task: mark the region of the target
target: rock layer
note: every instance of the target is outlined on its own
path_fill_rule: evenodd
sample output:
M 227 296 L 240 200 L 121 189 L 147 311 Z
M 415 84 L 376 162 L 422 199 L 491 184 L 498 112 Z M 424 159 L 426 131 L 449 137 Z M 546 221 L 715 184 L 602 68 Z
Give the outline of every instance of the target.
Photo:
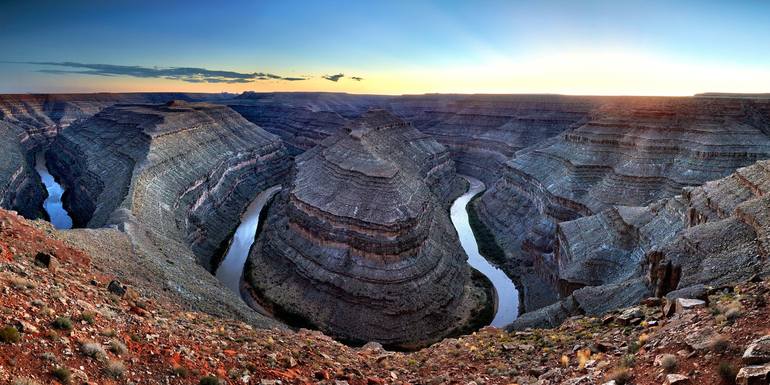
M 685 186 L 696 185 L 727 175 L 739 167 L 770 157 L 770 140 L 766 133 L 770 104 L 765 101 L 732 99 L 684 98 L 614 98 L 592 113 L 589 122 L 517 153 L 501 170 L 501 177 L 476 205 L 476 209 L 507 252 L 512 265 L 527 264 L 553 284 L 565 295 L 582 286 L 617 282 L 632 275 L 637 266 L 633 261 L 615 256 L 616 244 L 606 244 L 598 240 L 589 246 L 584 242 L 569 243 L 571 248 L 596 248 L 601 256 L 588 260 L 579 256 L 584 251 L 576 249 L 571 257 L 554 255 L 557 224 L 597 213 L 614 205 L 639 206 L 673 195 Z M 586 237 L 600 238 L 596 227 L 605 225 L 598 223 L 581 222 L 563 227 Z M 633 210 L 621 208 L 602 217 L 602 221 L 623 227 L 622 217 L 641 215 Z M 612 240 L 621 245 L 634 235 Z
M 51 172 L 61 180 L 66 189 L 65 204 L 77 226 L 100 227 L 111 224 L 119 224 L 129 219 L 137 222 L 157 236 L 190 245 L 203 266 L 208 266 L 211 258 L 236 226 L 239 215 L 257 192 L 278 182 L 288 169 L 284 147 L 278 139 L 249 122 L 227 107 L 208 104 L 177 102 L 161 105 L 122 105 L 108 108 L 89 119 L 74 125 L 62 133 L 47 153 Z
M 286 314 L 292 314 L 340 338 L 357 342 L 376 341 L 390 345 L 419 345 L 437 340 L 469 322 L 475 308 L 483 306 L 484 296 L 472 285 L 469 267 L 446 210 L 451 200 L 462 193 L 464 184 L 456 174 L 447 150 L 431 138 L 382 110 L 374 110 L 348 125 L 344 132 L 330 137 L 297 158 L 295 170 L 269 210 L 266 224 L 250 253 L 245 276 L 262 302 L 272 304 Z
M 12 94 L 0 95 L 0 145 L 3 149 L 0 161 L 0 180 L 7 182 L 0 185 L 0 207 L 16 210 L 27 218 L 40 218 L 45 216 L 42 205 L 46 195 L 45 189 L 34 170 L 34 158 L 37 152 L 43 151 L 59 133 L 75 121 L 88 118 L 105 108 L 118 103 L 160 103 L 175 99 L 195 100 L 204 98 L 209 99 L 216 99 L 224 96 L 215 94 L 141 93 L 119 94 L 99 93 L 101 94 Z

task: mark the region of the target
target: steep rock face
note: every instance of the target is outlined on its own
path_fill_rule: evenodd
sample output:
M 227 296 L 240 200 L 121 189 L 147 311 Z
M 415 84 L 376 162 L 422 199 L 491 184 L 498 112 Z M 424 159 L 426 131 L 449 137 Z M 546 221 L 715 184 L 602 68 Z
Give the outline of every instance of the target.
M 0 95 L 0 143 L 3 148 L 3 158 L 0 164 L 0 179 L 7 182 L 0 186 L 0 207 L 16 210 L 27 218 L 39 218 L 45 215 L 42 205 L 46 195 L 45 189 L 34 170 L 34 158 L 36 153 L 45 149 L 48 144 L 64 129 L 77 120 L 87 118 L 107 107 L 119 103 L 160 103 L 175 99 L 195 100 L 204 98 L 215 99 L 224 96 L 215 94 L 140 93 L 118 94 L 100 93 L 102 94 L 10 94 Z
M 599 214 L 560 224 L 557 259 L 564 279 L 578 280 L 573 271 L 585 270 L 585 266 L 605 266 L 591 281 L 599 283 L 622 280 L 629 272 L 627 266 L 636 266 L 636 275 L 646 274 L 650 283 L 659 295 L 698 284 L 717 286 L 747 278 L 752 275 L 766 273 L 769 267 L 766 261 L 770 248 L 770 215 L 770 202 L 766 194 L 770 191 L 770 161 L 761 161 L 739 170 L 727 177 L 706 183 L 701 186 L 684 188 L 681 195 L 659 201 L 645 207 L 620 207 L 607 209 Z
M 280 137 L 294 156 L 311 148 L 326 138 L 342 130 L 349 120 L 332 111 L 315 111 L 306 106 L 295 106 L 280 104 L 266 104 L 254 103 L 246 104 L 239 102 L 241 104 L 227 103 L 230 107 L 250 121 L 258 125 L 267 131 Z
M 464 185 L 454 172 L 454 165 L 444 147 L 404 122 L 381 110 L 375 110 L 348 125 L 345 132 L 330 137 L 297 158 L 295 171 L 269 209 L 265 230 L 259 234 L 248 259 L 245 277 L 262 303 L 277 306 L 285 314 L 294 315 L 340 338 L 358 342 L 377 341 L 390 345 L 419 345 L 439 339 L 467 323 L 484 297 L 471 283 L 470 271 L 446 210 L 451 200 L 461 194 Z
M 47 195 L 33 167 L 32 153 L 25 147 L 21 140 L 27 135 L 24 131 L 13 125 L 0 121 L 0 207 L 13 210 L 28 218 L 38 218 L 42 216 L 42 203 Z
M 580 250 L 575 250 L 573 258 L 554 255 L 557 224 L 596 213 L 613 205 L 639 206 L 673 195 L 684 186 L 695 185 L 727 175 L 737 168 L 770 156 L 770 140 L 767 135 L 768 102 L 734 99 L 658 98 L 615 98 L 594 112 L 587 123 L 519 152 L 501 169 L 501 177 L 476 205 L 476 209 L 507 252 L 513 274 L 521 274 L 514 265 L 528 265 L 553 284 L 558 283 L 563 296 L 582 286 L 614 282 L 630 276 L 637 267 L 631 260 L 616 258 L 614 249 L 622 246 L 634 235 L 613 239 L 614 243 L 586 246 L 582 242 L 569 243 L 572 248 L 599 247 L 605 258 L 598 257 L 580 267 L 566 265 L 565 258 L 571 261 L 580 260 Z M 624 226 L 622 217 L 644 216 L 633 209 L 619 208 L 591 221 L 565 226 L 566 232 L 591 234 L 598 227 Z
M 604 99 L 599 97 L 582 97 L 551 95 L 418 95 L 394 98 L 388 101 L 387 108 L 410 121 L 421 131 L 431 135 L 450 149 L 459 172 L 477 177 L 491 186 L 497 178 L 497 169 L 519 150 L 556 135 L 584 120 L 590 111 L 599 106 Z
M 66 189 L 65 204 L 77 226 L 100 227 L 110 224 L 135 221 L 159 237 L 188 244 L 204 266 L 208 266 L 211 258 L 236 226 L 238 216 L 257 192 L 278 182 L 289 168 L 281 141 L 247 121 L 227 107 L 200 103 L 171 102 L 165 105 L 122 105 L 108 108 L 89 119 L 72 126 L 61 134 L 47 153 L 51 172 L 62 180 Z

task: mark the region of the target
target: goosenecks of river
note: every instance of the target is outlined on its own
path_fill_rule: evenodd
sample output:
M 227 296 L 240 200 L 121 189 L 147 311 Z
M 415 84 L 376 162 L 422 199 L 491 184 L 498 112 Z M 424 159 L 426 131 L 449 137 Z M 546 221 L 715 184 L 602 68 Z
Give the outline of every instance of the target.
M 36 155 L 35 168 L 47 190 L 48 196 L 45 200 L 43 205 L 44 209 L 48 215 L 51 223 L 57 229 L 68 229 L 72 228 L 73 222 L 70 216 L 63 206 L 62 197 L 64 190 L 62 186 L 58 183 L 50 173 L 47 167 L 43 150 Z
M 454 201 L 450 210 L 451 219 L 455 227 L 462 246 L 468 256 L 468 263 L 483 274 L 492 282 L 497 298 L 497 304 L 495 316 L 490 324 L 501 329 L 515 320 L 518 316 L 519 302 L 519 294 L 512 280 L 500 269 L 492 264 L 480 254 L 478 244 L 470 225 L 467 205 L 474 196 L 486 189 L 482 181 L 468 176 L 463 176 L 470 184 L 469 190 Z
M 230 245 L 225 256 L 216 271 L 216 277 L 225 285 L 236 293 L 240 295 L 240 284 L 246 260 L 251 247 L 254 241 L 259 221 L 260 214 L 265 205 L 275 193 L 282 188 L 279 186 L 274 186 L 261 192 L 250 204 L 241 217 L 241 221 L 234 234 Z
M 492 283 L 496 293 L 496 314 L 490 325 L 501 328 L 509 324 L 518 317 L 519 299 L 518 291 L 510 278 L 500 269 L 491 264 L 480 254 L 477 242 L 470 225 L 467 209 L 468 202 L 477 194 L 485 189 L 484 183 L 474 178 L 463 175 L 469 181 L 470 187 L 468 191 L 454 201 L 450 212 L 452 221 L 456 229 L 462 246 L 468 256 L 468 263 L 487 277 Z M 240 294 L 240 284 L 246 259 L 254 241 L 261 211 L 267 202 L 276 192 L 280 190 L 280 186 L 275 186 L 260 193 L 251 203 L 241 218 L 241 222 L 235 232 L 227 253 L 216 272 L 216 277 L 235 293 Z

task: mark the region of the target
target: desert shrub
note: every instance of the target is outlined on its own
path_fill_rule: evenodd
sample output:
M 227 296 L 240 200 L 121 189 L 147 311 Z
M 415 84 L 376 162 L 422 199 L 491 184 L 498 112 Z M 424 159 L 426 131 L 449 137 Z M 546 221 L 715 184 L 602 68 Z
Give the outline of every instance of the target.
M 173 374 L 181 378 L 184 378 L 189 376 L 189 371 L 186 367 L 180 366 L 174 366 L 172 370 Z
M 728 349 L 730 345 L 729 340 L 726 336 L 722 335 L 715 335 L 709 342 L 709 346 L 710 350 L 716 353 L 723 353 Z
M 95 312 L 90 311 L 86 311 L 82 313 L 81 314 L 81 319 L 89 324 L 93 324 L 95 320 L 96 314 Z
M 220 383 L 219 379 L 217 377 L 209 376 L 205 376 L 200 379 L 199 384 L 200 385 L 219 385 Z
M 80 348 L 84 355 L 94 358 L 99 359 L 106 357 L 106 353 L 104 349 L 101 344 L 93 341 L 87 341 L 82 343 Z
M 4 328 L 0 329 L 0 342 L 5 343 L 15 343 L 20 341 L 21 337 L 19 331 L 14 327 L 9 326 Z
M 66 317 L 59 317 L 54 320 L 52 324 L 54 328 L 61 330 L 68 330 L 66 331 L 72 330 L 73 326 L 72 320 L 70 318 Z
M 631 378 L 630 371 L 626 368 L 619 368 L 614 370 L 609 374 L 608 378 L 610 381 L 614 380 L 617 385 L 625 385 L 629 383 Z
M 664 354 L 661 359 L 661 366 L 666 372 L 671 373 L 677 368 L 678 364 L 677 358 L 675 355 L 671 354 Z
M 738 370 L 733 365 L 728 362 L 720 362 L 717 370 L 720 377 L 724 383 L 729 384 L 735 384 Z
M 117 378 L 121 377 L 125 371 L 125 366 L 122 361 L 116 360 L 111 360 L 106 363 L 105 367 L 105 371 L 110 377 Z
M 71 376 L 71 372 L 68 368 L 64 367 L 57 367 L 59 368 L 55 368 L 52 372 L 52 375 L 63 384 L 69 384 L 71 380 L 72 374 Z
M 636 356 L 633 354 L 627 354 L 622 357 L 621 362 L 622 367 L 628 368 L 632 368 L 636 363 Z
M 110 351 L 117 355 L 123 355 L 127 353 L 128 353 L 128 349 L 125 344 L 124 344 L 120 341 L 116 339 L 112 339 L 109 343 L 109 347 Z

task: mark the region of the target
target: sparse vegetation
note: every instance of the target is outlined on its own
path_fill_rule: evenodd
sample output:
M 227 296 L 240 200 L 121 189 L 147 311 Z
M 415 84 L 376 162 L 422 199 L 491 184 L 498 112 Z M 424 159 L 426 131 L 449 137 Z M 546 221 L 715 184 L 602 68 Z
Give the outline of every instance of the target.
M 617 385 L 623 385 L 628 384 L 631 378 L 630 371 L 626 368 L 619 368 L 614 370 L 609 374 L 608 378 L 610 381 L 614 380 Z
M 626 368 L 631 368 L 635 366 L 636 362 L 636 356 L 633 354 L 627 354 L 622 357 L 621 361 L 621 365 Z
M 709 342 L 709 346 L 710 350 L 716 353 L 722 353 L 729 349 L 730 344 L 729 340 L 726 336 L 722 335 L 715 335 Z
M 117 378 L 121 377 L 125 371 L 125 366 L 122 361 L 116 360 L 111 360 L 106 363 L 105 367 L 105 371 L 110 377 Z
M 738 370 L 733 365 L 728 362 L 720 362 L 718 368 L 718 372 L 723 382 L 727 384 L 735 384 Z
M 68 368 L 64 367 L 57 367 L 52 371 L 52 375 L 63 384 L 69 384 L 71 380 L 72 374 L 71 376 L 71 372 Z
M 95 312 L 91 311 L 85 311 L 81 313 L 81 320 L 82 320 L 89 324 L 93 324 L 95 320 L 96 314 Z
M 124 344 L 120 341 L 116 339 L 112 339 L 109 343 L 109 347 L 110 351 L 117 355 L 123 355 L 127 353 L 128 349 L 125 344 Z
M 5 343 L 15 343 L 20 341 L 21 337 L 19 331 L 14 327 L 8 326 L 0 329 L 0 342 Z
M 200 385 L 220 385 L 220 381 L 217 377 L 209 376 L 205 376 L 200 379 L 199 384 Z
M 102 359 L 106 357 L 106 353 L 104 349 L 100 343 L 92 341 L 87 341 L 82 343 L 80 348 L 84 355 L 97 359 Z
M 10 285 L 15 289 L 20 290 L 28 289 L 32 289 L 36 287 L 35 283 L 31 280 L 19 277 L 13 277 L 9 278 L 9 280 Z
M 186 367 L 180 366 L 174 366 L 172 370 L 173 374 L 181 378 L 184 378 L 189 376 L 189 371 Z
M 67 331 L 72 330 L 73 326 L 72 320 L 70 318 L 66 317 L 59 317 L 54 320 L 52 324 L 54 328 L 61 330 L 65 330 Z
M 675 370 L 678 366 L 678 361 L 676 356 L 672 354 L 664 354 L 661 358 L 661 366 L 666 372 L 671 373 L 675 371 Z

